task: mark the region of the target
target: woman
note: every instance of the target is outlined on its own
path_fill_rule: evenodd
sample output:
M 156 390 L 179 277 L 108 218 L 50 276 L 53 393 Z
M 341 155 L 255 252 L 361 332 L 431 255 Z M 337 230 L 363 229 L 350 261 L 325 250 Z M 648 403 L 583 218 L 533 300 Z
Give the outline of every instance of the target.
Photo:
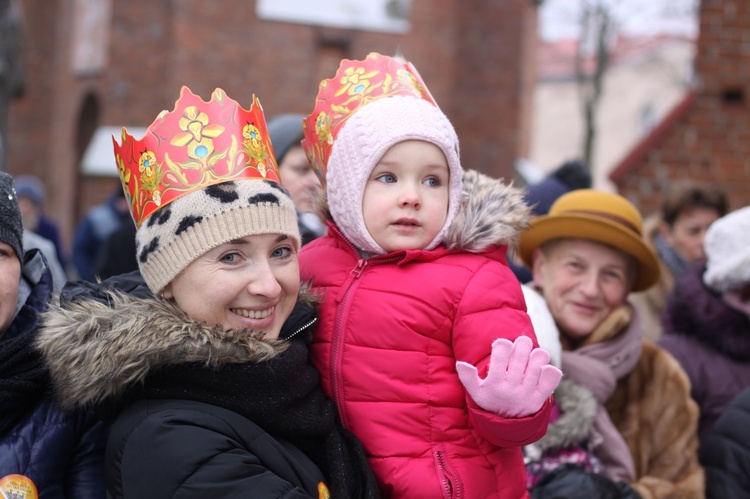
M 0 408 L 0 497 L 76 498 L 105 498 L 103 458 L 105 437 L 103 425 L 91 413 L 80 411 L 63 413 L 53 399 L 49 373 L 45 368 L 43 358 L 33 347 L 38 331 L 38 317 L 46 308 L 53 289 L 51 273 L 41 253 L 35 249 L 24 251 L 21 211 L 10 174 L 0 171 Z
M 654 285 L 629 297 L 632 303 L 638 311 L 644 326 L 645 338 L 655 341 L 661 337 L 663 332 L 659 318 L 665 309 L 667 298 L 671 293 L 677 281 L 693 266 L 699 266 L 705 263 L 704 241 L 707 230 L 713 222 L 727 213 L 728 202 L 726 193 L 714 186 L 688 181 L 674 184 L 667 192 L 663 200 L 660 211 L 647 219 L 644 224 L 644 237 L 655 251 L 660 261 L 660 277 Z
M 665 334 L 658 343 L 678 360 L 690 379 L 692 396 L 700 408 L 699 433 L 702 445 L 714 423 L 729 403 L 745 387 L 750 385 L 750 249 L 747 244 L 750 231 L 750 206 L 726 215 L 712 224 L 707 233 L 705 247 L 708 264 L 690 270 L 679 282 L 668 302 L 663 318 Z
M 50 365 L 59 399 L 69 406 L 92 406 L 112 422 L 106 454 L 107 489 L 111 497 L 329 497 L 329 488 L 333 497 L 375 497 L 377 489 L 359 443 L 341 428 L 333 405 L 319 389 L 317 372 L 307 362 L 306 338 L 316 319 L 309 296 L 301 292 L 297 259 L 300 241 L 294 204 L 280 183 L 260 105 L 256 99 L 248 112 L 217 88 L 207 103 L 184 88 L 173 112 L 160 114 L 140 141 L 123 132 L 123 144 L 115 144 L 115 156 L 137 228 L 136 241 L 139 268 L 148 290 L 130 274 L 98 285 L 82 283 L 63 294 L 61 304 L 48 314 L 40 345 Z
M 615 194 L 585 190 L 577 190 L 564 195 L 554 203 L 548 215 L 533 220 L 528 230 L 521 234 L 519 254 L 533 272 L 533 286 L 544 300 L 554 319 L 563 346 L 562 369 L 565 377 L 586 388 L 594 395 L 597 405 L 588 435 L 581 436 L 610 481 L 627 483 L 644 499 L 667 497 L 703 497 L 703 472 L 697 460 L 697 407 L 690 398 L 688 378 L 670 354 L 642 339 L 643 331 L 637 314 L 627 302 L 628 292 L 646 289 L 659 277 L 659 266 L 656 256 L 642 238 L 642 220 L 636 209 L 625 199 Z

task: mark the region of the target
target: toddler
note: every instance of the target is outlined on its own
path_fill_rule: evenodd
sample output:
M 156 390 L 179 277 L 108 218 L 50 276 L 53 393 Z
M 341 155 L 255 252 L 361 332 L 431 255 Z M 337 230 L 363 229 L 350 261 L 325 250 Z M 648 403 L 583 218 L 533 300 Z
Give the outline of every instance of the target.
M 323 298 L 319 325 L 310 354 L 320 372 L 325 390 L 336 402 L 344 424 L 362 440 L 384 497 L 425 498 L 527 498 L 522 446 L 538 440 L 546 430 L 551 405 L 550 397 L 562 373 L 549 363 L 549 353 L 538 347 L 519 284 L 506 263 L 506 245 L 513 243 L 530 216 L 520 192 L 494 179 L 461 169 L 456 133 L 411 64 L 373 53 L 363 61 L 343 60 L 335 78 L 321 82 L 314 112 L 304 120 L 303 146 L 325 185 L 330 216 L 328 235 L 308 244 L 299 255 L 302 278 L 310 280 Z

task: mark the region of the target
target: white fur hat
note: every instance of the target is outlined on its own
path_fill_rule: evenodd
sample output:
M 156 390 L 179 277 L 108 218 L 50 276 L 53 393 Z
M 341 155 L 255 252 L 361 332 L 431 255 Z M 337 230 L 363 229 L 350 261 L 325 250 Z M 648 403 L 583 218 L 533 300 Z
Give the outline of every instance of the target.
M 703 277 L 705 284 L 717 292 L 723 292 L 738 289 L 750 282 L 750 205 L 730 213 L 715 221 L 709 228 L 706 234 L 704 245 L 707 258 L 707 269 Z

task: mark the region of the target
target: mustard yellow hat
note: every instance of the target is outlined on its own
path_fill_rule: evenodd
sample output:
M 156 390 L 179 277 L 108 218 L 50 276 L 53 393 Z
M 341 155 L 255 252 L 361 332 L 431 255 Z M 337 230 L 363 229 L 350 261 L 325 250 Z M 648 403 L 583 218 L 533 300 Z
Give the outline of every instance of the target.
M 528 267 L 532 268 L 532 257 L 534 250 L 554 239 L 563 238 L 575 238 L 591 240 L 609 245 L 635 258 L 638 263 L 638 270 L 633 291 L 641 291 L 650 287 L 657 281 L 660 272 L 658 259 L 653 250 L 643 239 L 643 222 L 640 213 L 626 198 L 616 194 L 588 189 L 573 190 L 562 196 L 552 205 L 548 214 L 532 220 L 529 229 L 521 234 L 519 248 L 520 257 Z

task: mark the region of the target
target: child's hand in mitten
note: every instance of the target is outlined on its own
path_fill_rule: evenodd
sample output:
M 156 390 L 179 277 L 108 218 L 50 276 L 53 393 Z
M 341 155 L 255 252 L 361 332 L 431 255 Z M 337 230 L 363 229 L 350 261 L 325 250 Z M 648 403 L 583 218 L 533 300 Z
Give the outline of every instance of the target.
M 506 339 L 498 339 L 493 342 L 488 372 L 485 379 L 480 378 L 476 368 L 469 363 L 458 361 L 456 367 L 460 379 L 470 396 L 480 408 L 504 417 L 515 418 L 530 416 L 539 411 L 546 400 L 551 395 L 561 380 L 562 371 L 549 364 L 550 357 L 547 351 L 541 348 L 534 349 L 530 337 L 520 336 L 513 343 Z

